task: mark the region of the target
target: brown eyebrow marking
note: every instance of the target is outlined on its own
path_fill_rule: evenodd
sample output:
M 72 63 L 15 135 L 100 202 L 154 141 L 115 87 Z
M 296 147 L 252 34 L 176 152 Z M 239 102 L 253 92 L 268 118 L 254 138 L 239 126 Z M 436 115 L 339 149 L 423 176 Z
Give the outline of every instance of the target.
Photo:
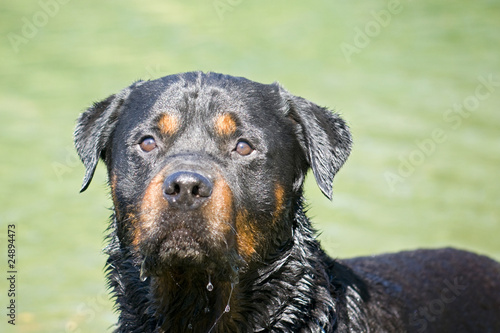
M 160 118 L 158 122 L 158 126 L 160 130 L 161 133 L 167 135 L 173 135 L 178 130 L 179 126 L 179 120 L 178 116 L 173 115 L 164 113 Z
M 232 134 L 237 130 L 237 126 L 236 122 L 230 114 L 224 114 L 217 117 L 215 123 L 215 129 L 217 133 L 221 136 L 228 136 Z

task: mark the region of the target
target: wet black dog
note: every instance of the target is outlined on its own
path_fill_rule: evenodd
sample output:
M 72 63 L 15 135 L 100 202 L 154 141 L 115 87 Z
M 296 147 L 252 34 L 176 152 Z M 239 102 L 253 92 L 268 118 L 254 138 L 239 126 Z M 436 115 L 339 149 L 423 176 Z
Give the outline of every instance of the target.
M 107 165 L 114 209 L 109 238 L 108 276 L 120 313 L 117 332 L 464 332 L 500 332 L 500 266 L 488 258 L 452 249 L 423 250 L 340 261 L 332 260 L 321 249 L 303 209 L 302 186 L 307 170 L 311 169 L 322 192 L 331 199 L 333 178 L 349 155 L 351 139 L 347 125 L 338 115 L 290 93 L 277 84 L 264 85 L 241 78 L 217 74 L 196 72 L 169 76 L 154 81 L 138 82 L 88 109 L 79 119 L 75 136 L 77 150 L 86 168 L 82 191 L 89 185 L 100 157 Z

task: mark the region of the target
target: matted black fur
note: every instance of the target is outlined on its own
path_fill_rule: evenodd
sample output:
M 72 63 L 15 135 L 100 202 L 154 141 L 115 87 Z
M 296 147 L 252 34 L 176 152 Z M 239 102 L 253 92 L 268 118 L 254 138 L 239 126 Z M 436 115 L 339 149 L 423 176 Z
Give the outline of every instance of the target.
M 500 332 L 500 265 L 489 258 L 453 249 L 421 250 L 345 260 L 333 260 L 322 250 L 304 210 L 302 194 L 304 178 L 310 167 L 322 192 L 331 199 L 333 178 L 349 155 L 352 140 L 348 128 L 339 115 L 286 91 L 278 84 L 265 85 L 242 78 L 210 73 L 194 72 L 164 77 L 153 81 L 137 82 L 89 108 L 79 118 L 75 134 L 76 148 L 86 168 L 82 191 L 89 185 L 99 159 L 103 159 L 107 166 L 114 207 L 109 236 L 107 271 L 119 315 L 116 332 L 479 332 Z

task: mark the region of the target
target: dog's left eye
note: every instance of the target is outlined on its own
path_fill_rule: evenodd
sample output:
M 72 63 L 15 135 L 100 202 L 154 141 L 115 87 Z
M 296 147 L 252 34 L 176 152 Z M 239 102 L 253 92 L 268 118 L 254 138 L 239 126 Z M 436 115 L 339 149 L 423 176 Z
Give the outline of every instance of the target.
M 154 138 L 149 136 L 141 140 L 141 141 L 139 144 L 140 147 L 142 151 L 146 152 L 150 152 L 156 148 L 157 146 L 157 145 Z
M 238 154 L 242 156 L 246 156 L 250 154 L 255 150 L 253 148 L 248 142 L 244 141 L 239 141 L 236 146 L 235 150 Z

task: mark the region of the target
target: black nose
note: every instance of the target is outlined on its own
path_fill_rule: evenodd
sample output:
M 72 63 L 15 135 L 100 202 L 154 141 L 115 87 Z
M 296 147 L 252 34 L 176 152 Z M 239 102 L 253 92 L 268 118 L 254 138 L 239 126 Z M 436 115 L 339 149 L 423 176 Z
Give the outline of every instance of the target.
M 189 171 L 179 171 L 170 175 L 165 179 L 163 187 L 164 196 L 172 207 L 183 209 L 195 209 L 201 206 L 211 196 L 213 188 L 212 182 L 203 175 Z

